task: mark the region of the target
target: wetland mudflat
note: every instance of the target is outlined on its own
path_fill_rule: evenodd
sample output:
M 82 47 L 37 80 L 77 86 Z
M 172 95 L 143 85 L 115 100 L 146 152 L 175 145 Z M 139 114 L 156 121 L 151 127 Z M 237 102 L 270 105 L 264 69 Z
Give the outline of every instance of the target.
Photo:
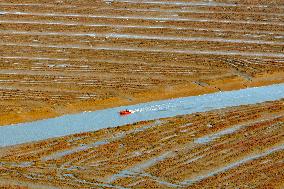
M 283 125 L 284 41 L 284 7 L 283 0 L 262 1 L 224 0 L 213 1 L 183 0 L 110 0 L 44 1 L 20 0 L 4 1 L 0 2 L 0 132 L 0 188 L 19 189 L 36 188 L 240 188 L 284 188 L 283 165 Z M 117 112 L 127 108 L 136 112 L 126 117 L 120 117 Z
M 260 103 L 266 101 L 270 101 L 280 99 L 284 97 L 284 84 L 278 84 L 269 86 L 243 89 L 234 91 L 220 92 L 197 96 L 173 99 L 146 103 L 129 106 L 113 108 L 91 112 L 86 112 L 78 114 L 61 116 L 61 117 L 20 124 L 11 125 L 0 127 L 0 133 L 1 137 L 0 142 L 0 146 L 5 146 L 40 140 L 83 132 L 94 131 L 105 128 L 114 127 L 137 122 L 157 119 L 200 112 L 229 107 L 250 104 Z M 121 110 L 126 108 L 135 112 L 127 116 L 121 116 L 117 113 Z
M 215 110 L 184 115 L 152 121 L 145 121 L 113 128 L 106 128 L 95 131 L 71 135 L 13 146 L 0 148 L 0 183 L 11 184 L 15 181 L 21 185 L 31 188 L 45 187 L 49 186 L 65 188 L 92 187 L 123 188 L 192 188 L 236 186 L 241 187 L 251 187 L 269 184 L 272 188 L 276 187 L 281 188 L 283 179 L 281 164 L 283 164 L 283 138 L 284 108 L 283 99 L 269 102 L 225 108 L 219 110 Z M 262 178 L 265 172 L 265 179 Z

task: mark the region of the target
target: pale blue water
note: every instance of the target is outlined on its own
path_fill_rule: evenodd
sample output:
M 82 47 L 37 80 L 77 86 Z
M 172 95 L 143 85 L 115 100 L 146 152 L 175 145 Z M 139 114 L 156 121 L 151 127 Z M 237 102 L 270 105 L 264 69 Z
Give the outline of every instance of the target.
M 201 112 L 233 106 L 252 104 L 284 98 L 284 84 L 278 84 L 269 86 L 224 92 L 219 92 L 210 94 L 166 100 L 145 103 L 129 106 L 125 106 L 96 111 L 63 116 L 55 118 L 43 120 L 0 127 L 0 147 L 18 144 L 50 138 L 63 136 L 82 132 L 95 131 L 103 128 L 119 126 L 145 120 L 150 120 L 181 115 L 189 114 L 197 112 Z M 134 111 L 136 113 L 126 116 L 120 116 L 118 112 L 126 108 Z

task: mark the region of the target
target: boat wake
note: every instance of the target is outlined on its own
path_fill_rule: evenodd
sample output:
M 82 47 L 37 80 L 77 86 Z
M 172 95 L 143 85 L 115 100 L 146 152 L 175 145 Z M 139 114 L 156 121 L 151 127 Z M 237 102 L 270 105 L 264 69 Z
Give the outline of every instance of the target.
M 131 110 L 134 113 L 139 112 L 143 112 L 160 111 L 167 111 L 173 109 L 182 108 L 180 107 L 186 105 L 184 104 L 182 105 L 183 102 L 181 101 L 177 103 L 169 103 L 154 105 L 144 107 Z

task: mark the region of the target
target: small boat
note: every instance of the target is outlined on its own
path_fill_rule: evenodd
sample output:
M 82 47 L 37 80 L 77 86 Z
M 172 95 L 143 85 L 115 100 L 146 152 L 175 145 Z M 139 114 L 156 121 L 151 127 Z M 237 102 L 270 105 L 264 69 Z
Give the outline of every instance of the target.
M 127 110 L 123 110 L 118 113 L 121 115 L 128 115 L 132 113 L 130 110 L 126 109 Z

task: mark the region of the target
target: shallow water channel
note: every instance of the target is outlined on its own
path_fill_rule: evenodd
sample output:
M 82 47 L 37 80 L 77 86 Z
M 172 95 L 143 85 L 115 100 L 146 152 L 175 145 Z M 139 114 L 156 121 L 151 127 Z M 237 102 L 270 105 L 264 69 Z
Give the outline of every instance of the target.
M 7 146 L 56 137 L 58 137 L 83 132 L 93 131 L 109 127 L 114 127 L 145 120 L 150 120 L 181 115 L 189 114 L 197 112 L 201 112 L 228 107 L 257 103 L 284 98 L 284 84 L 278 84 L 262 87 L 248 88 L 246 89 L 215 93 L 189 97 L 171 99 L 138 104 L 129 106 L 124 106 L 95 111 L 93 112 L 83 112 L 78 114 L 66 115 L 60 117 L 25 123 L 4 126 L 0 127 L 0 147 Z M 120 116 L 118 112 L 126 108 L 134 111 L 134 113 L 126 116 Z

